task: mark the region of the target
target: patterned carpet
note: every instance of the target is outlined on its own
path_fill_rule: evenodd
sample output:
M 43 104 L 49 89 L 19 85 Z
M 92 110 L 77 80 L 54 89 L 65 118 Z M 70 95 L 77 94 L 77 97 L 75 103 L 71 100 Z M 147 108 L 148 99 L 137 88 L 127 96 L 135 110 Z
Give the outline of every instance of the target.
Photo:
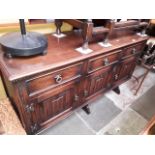
M 4 129 L 0 120 L 0 135 L 4 134 Z
M 15 135 L 24 135 L 26 134 L 16 114 L 8 99 L 3 99 L 5 100 L 0 100 L 0 123 L 1 121 L 0 126 L 0 134 Z

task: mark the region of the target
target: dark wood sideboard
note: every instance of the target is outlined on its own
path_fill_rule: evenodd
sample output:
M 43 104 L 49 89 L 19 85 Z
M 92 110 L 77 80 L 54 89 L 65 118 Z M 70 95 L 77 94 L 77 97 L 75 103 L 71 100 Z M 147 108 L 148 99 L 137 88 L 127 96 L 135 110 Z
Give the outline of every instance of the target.
M 81 54 L 74 49 L 80 47 L 83 42 L 83 40 L 78 32 L 67 32 L 65 38 L 57 38 L 51 35 L 47 35 L 48 43 L 47 55 L 41 55 L 29 58 L 15 58 L 9 59 L 4 56 L 4 52 L 0 49 L 0 66 L 7 93 L 19 116 L 23 126 L 28 134 L 37 134 L 70 115 L 75 109 L 84 107 L 91 102 L 92 99 L 97 96 L 102 94 L 106 91 L 113 89 L 118 91 L 118 86 L 131 78 L 133 72 L 136 65 L 137 58 L 144 47 L 148 37 L 142 37 L 135 34 L 130 34 L 113 38 L 108 41 L 113 45 L 106 48 L 101 47 L 97 42 L 96 39 L 89 44 L 89 47 L 94 51 L 89 54 Z

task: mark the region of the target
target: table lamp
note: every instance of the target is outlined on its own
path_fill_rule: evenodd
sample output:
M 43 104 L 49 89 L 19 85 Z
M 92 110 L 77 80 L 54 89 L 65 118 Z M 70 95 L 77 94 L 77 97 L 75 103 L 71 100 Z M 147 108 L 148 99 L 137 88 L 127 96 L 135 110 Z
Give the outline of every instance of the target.
M 21 32 L 17 32 L 9 33 L 4 35 L 0 38 L 0 42 L 3 50 L 8 58 L 12 58 L 14 56 L 25 57 L 32 56 L 40 54 L 44 54 L 43 55 L 47 53 L 47 49 L 46 51 L 47 45 L 48 45 L 47 40 L 45 36 L 39 33 L 33 32 L 26 32 L 26 29 L 24 19 L 19 19 L 20 29 Z

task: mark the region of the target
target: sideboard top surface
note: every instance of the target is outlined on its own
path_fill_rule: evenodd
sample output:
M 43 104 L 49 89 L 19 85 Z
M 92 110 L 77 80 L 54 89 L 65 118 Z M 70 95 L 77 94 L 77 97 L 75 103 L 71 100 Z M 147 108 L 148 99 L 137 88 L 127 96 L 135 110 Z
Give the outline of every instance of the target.
M 21 78 L 45 71 L 52 69 L 53 69 L 66 65 L 76 62 L 95 56 L 109 52 L 120 48 L 126 46 L 130 45 L 147 40 L 149 38 L 147 37 L 141 37 L 135 34 L 112 39 L 109 41 L 112 45 L 111 47 L 105 48 L 101 47 L 97 42 L 90 42 L 89 46 L 93 51 L 92 53 L 85 55 L 78 52 L 75 49 L 81 46 L 83 41 L 81 36 L 78 33 L 68 32 L 66 37 L 60 38 L 59 39 L 50 34 L 48 36 L 47 34 L 48 41 L 48 45 L 47 54 L 43 56 L 39 55 L 34 57 L 24 58 L 15 58 L 9 59 L 4 56 L 4 52 L 0 49 L 0 66 L 2 71 L 7 77 L 10 81 L 16 80 Z

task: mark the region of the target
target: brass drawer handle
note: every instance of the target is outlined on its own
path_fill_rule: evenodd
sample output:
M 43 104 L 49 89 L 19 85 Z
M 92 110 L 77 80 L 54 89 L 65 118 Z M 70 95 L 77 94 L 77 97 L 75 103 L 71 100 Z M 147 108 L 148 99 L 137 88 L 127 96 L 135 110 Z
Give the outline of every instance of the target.
M 60 74 L 55 76 L 55 80 L 58 84 L 59 83 L 62 81 L 62 76 Z
M 107 58 L 106 57 L 103 61 L 105 66 L 109 65 L 110 63 L 109 64 L 109 59 Z
M 118 80 L 118 74 L 115 74 L 114 79 L 117 80 Z
M 134 47 L 132 50 L 132 54 L 135 54 L 136 53 L 136 49 Z

